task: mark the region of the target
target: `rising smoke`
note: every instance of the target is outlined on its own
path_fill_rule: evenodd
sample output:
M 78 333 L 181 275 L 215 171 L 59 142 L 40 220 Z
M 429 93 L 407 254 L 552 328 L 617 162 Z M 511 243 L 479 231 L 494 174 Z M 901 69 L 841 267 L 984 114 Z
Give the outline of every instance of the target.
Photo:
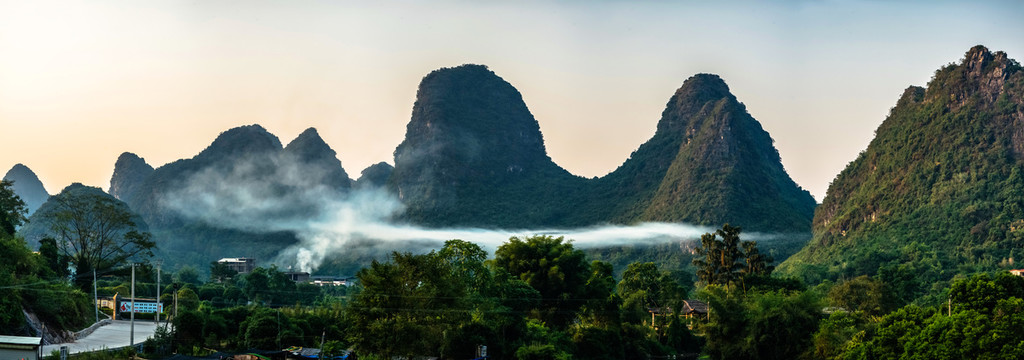
M 403 211 L 403 206 L 395 196 L 380 188 L 361 188 L 346 192 L 323 185 L 330 182 L 322 167 L 304 163 L 284 153 L 270 153 L 245 158 L 208 167 L 194 174 L 163 198 L 162 205 L 189 219 L 205 222 L 215 226 L 255 232 L 293 231 L 301 241 L 282 250 L 272 262 L 312 273 L 332 254 L 355 251 L 381 254 L 396 250 L 422 252 L 438 248 L 447 240 L 460 239 L 474 242 L 491 252 L 511 237 L 539 235 L 563 236 L 579 248 L 637 244 L 653 244 L 698 239 L 701 234 L 715 231 L 711 228 L 674 223 L 646 223 L 630 226 L 607 225 L 573 229 L 520 229 L 510 230 L 471 228 L 427 228 L 391 221 Z M 767 238 L 767 235 L 747 234 L 746 238 Z

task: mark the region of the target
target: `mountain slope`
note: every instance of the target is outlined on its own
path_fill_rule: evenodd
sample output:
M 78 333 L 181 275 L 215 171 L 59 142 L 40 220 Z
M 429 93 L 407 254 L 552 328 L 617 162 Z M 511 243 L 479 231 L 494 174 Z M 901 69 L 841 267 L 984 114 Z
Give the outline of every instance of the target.
M 16 164 L 4 175 L 3 180 L 8 180 L 13 182 L 12 187 L 13 191 L 25 202 L 27 211 L 26 217 L 31 215 L 50 197 L 41 182 L 33 171 L 23 164 Z
M 302 164 L 302 168 L 297 170 L 307 170 L 298 176 L 311 178 L 319 184 L 333 189 L 346 190 L 351 188 L 352 182 L 339 161 L 334 150 L 329 147 L 314 128 L 308 128 L 298 136 L 284 148 L 284 155 L 293 156 L 298 163 Z M 318 173 L 312 174 L 308 170 L 319 169 Z
M 520 94 L 515 88 L 482 65 L 464 65 L 432 71 L 421 81 L 404 141 L 395 149 L 395 165 L 389 181 L 389 188 L 408 206 L 405 216 L 409 221 L 432 226 L 465 225 L 500 227 L 521 227 L 559 224 L 568 206 L 559 200 L 566 194 L 573 193 L 583 181 L 553 163 L 546 153 L 539 125 L 527 108 Z
M 129 203 L 143 181 L 155 170 L 144 159 L 130 152 L 125 152 L 120 155 L 115 164 L 114 171 L 111 178 L 108 193 L 118 199 L 127 203 Z
M 867 148 L 836 177 L 815 214 L 812 240 L 802 251 L 781 264 L 778 270 L 812 279 L 877 273 L 908 298 L 918 295 L 932 282 L 946 279 L 956 273 L 993 269 L 1012 265 L 1013 258 L 1024 244 L 1024 75 L 1019 64 L 1001 52 L 993 53 L 981 46 L 976 46 L 957 64 L 951 64 L 938 70 L 926 88 L 912 87 L 905 90 Z
M 725 82 L 716 75 L 698 74 L 685 81 L 668 102 L 654 136 L 635 151 L 626 162 L 613 172 L 597 181 L 589 208 L 601 210 L 590 221 L 606 218 L 614 222 L 665 221 L 717 226 L 727 222 L 752 230 L 794 232 L 808 232 L 815 203 L 809 193 L 798 186 L 786 173 L 771 138 L 730 92 Z
M 687 222 L 703 225 L 719 225 L 728 222 L 755 230 L 794 232 L 808 232 L 815 202 L 809 193 L 799 188 L 785 172 L 770 137 L 728 90 L 724 82 L 716 75 L 700 74 L 686 81 L 669 102 L 653 138 L 643 145 L 618 169 L 602 179 L 590 180 L 574 176 L 549 160 L 538 125 L 516 89 L 482 65 L 467 65 L 434 71 L 422 80 L 404 142 L 395 150 L 395 167 L 388 184 L 407 206 L 407 220 L 432 226 L 465 225 L 500 227 L 563 226 L 586 226 L 603 223 L 633 223 L 647 221 Z
M 381 188 L 386 186 L 394 169 L 392 166 L 385 162 L 379 162 L 368 167 L 362 171 L 360 177 L 355 181 L 354 186 L 361 189 Z

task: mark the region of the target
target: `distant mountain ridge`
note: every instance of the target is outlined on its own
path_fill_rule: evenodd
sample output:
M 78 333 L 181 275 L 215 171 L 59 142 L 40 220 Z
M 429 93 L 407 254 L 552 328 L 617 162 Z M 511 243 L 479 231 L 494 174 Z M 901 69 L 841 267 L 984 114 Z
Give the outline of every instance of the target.
M 515 227 L 556 223 L 566 216 L 566 205 L 556 201 L 561 194 L 574 192 L 584 181 L 556 165 L 547 155 L 538 122 L 528 110 L 519 92 L 507 82 L 482 65 L 465 65 L 433 71 L 422 79 L 404 141 L 395 150 L 395 164 L 388 186 L 408 207 L 404 216 L 411 222 L 433 226 L 464 225 L 487 227 Z
M 26 216 L 33 214 L 50 196 L 35 173 L 25 165 L 19 163 L 13 166 L 4 176 L 2 180 L 8 180 L 13 182 L 12 187 L 13 191 L 25 202 L 28 212 Z
M 584 226 L 605 223 L 633 223 L 645 221 L 686 222 L 701 225 L 720 225 L 728 222 L 757 231 L 808 232 L 815 201 L 786 174 L 770 137 L 740 104 L 718 76 L 703 73 L 688 79 L 667 104 L 655 135 L 630 156 L 616 171 L 599 179 L 584 179 L 571 174 L 549 160 L 538 125 L 516 89 L 482 65 L 465 65 L 433 71 L 422 80 L 405 139 L 395 152 L 395 167 L 388 186 L 407 206 L 407 220 L 434 226 L 470 225 L 515 228 L 546 226 Z
M 167 239 L 161 248 L 193 263 L 206 263 L 215 256 L 257 256 L 267 260 L 277 251 L 298 241 L 295 232 L 268 230 L 267 224 L 278 222 L 299 223 L 320 217 L 322 199 L 342 199 L 353 189 L 385 188 L 406 206 L 399 220 L 429 227 L 464 226 L 513 229 L 590 226 L 610 223 L 627 224 L 650 221 L 681 222 L 713 226 L 729 223 L 751 230 L 799 234 L 808 232 L 815 201 L 787 176 L 770 137 L 730 92 L 724 81 L 716 75 L 698 74 L 685 81 L 668 102 L 654 136 L 635 151 L 618 169 L 603 178 L 587 179 L 571 174 L 549 158 L 539 126 L 517 89 L 483 65 L 466 65 L 436 70 L 425 76 L 420 84 L 405 138 L 395 149 L 394 167 L 382 162 L 364 169 L 358 182 L 351 181 L 334 151 L 311 127 L 286 146 L 258 124 L 225 130 L 200 154 L 152 169 L 139 157 L 128 152 L 120 157 L 111 180 L 111 193 L 124 200 L 149 223 L 157 239 Z
M 130 152 L 125 152 L 120 155 L 115 163 L 114 170 L 110 182 L 108 193 L 118 199 L 125 202 L 130 202 L 141 184 L 154 170 L 144 159 Z
M 612 222 L 627 223 L 642 221 L 682 222 L 715 226 L 728 223 L 762 231 L 802 232 L 808 230 L 815 203 L 813 197 L 794 182 L 785 171 L 770 136 L 735 97 L 721 78 L 712 74 L 698 74 L 686 80 L 668 101 L 654 136 L 642 145 L 615 171 L 597 180 L 593 207 L 608 210 L 607 218 Z
M 1020 266 L 1013 263 L 1024 243 L 1024 74 L 1019 63 L 1002 52 L 992 52 L 981 45 L 968 50 L 961 62 L 938 69 L 926 88 L 911 86 L 904 91 L 866 149 L 835 178 L 813 220 L 813 239 L 802 251 L 781 264 L 779 271 L 811 278 L 834 278 L 876 274 L 909 296 L 919 293 L 933 281 L 944 281 L 955 274 Z
M 141 168 L 139 161 L 118 161 L 112 180 L 112 189 L 149 223 L 157 240 L 164 240 L 160 250 L 182 257 L 188 263 L 207 264 L 212 257 L 251 256 L 267 261 L 279 250 L 298 241 L 292 232 L 266 229 L 266 221 L 285 221 L 295 218 L 303 219 L 318 216 L 317 197 L 346 193 L 351 187 L 352 183 L 333 150 L 324 142 L 315 129 L 307 129 L 285 147 L 278 138 L 258 125 L 248 125 L 227 130 L 219 135 L 209 146 L 191 159 L 183 159 L 158 167 L 144 176 L 118 176 L 122 174 L 141 174 L 146 171 L 132 171 L 129 167 Z M 134 159 L 129 153 L 121 158 Z

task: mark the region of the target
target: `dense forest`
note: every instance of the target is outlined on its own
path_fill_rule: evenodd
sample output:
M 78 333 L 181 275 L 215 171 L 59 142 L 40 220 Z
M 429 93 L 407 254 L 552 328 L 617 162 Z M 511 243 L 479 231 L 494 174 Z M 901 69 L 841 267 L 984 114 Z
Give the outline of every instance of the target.
M 958 274 L 1014 268 L 1024 239 L 1024 143 L 1019 130 L 1024 124 L 1024 76 L 1020 64 L 1000 52 L 992 53 L 981 45 L 971 49 L 960 63 L 946 66 L 936 71 L 927 88 L 909 87 L 876 131 L 876 136 L 869 146 L 836 177 L 815 214 L 813 238 L 806 248 L 780 266 L 780 271 L 814 282 L 865 275 L 876 276 L 895 287 L 904 300 L 913 300 L 936 292 L 943 283 Z

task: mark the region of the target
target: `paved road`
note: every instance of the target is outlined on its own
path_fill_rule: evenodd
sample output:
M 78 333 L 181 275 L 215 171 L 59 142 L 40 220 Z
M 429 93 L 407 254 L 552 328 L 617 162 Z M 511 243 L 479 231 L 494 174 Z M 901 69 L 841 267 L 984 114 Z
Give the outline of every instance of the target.
M 93 351 L 105 349 L 114 349 L 129 346 L 130 334 L 130 321 L 115 320 L 108 325 L 97 328 L 93 333 L 86 337 L 72 343 L 48 345 L 43 345 L 43 356 L 48 355 L 55 350 L 59 351 L 61 346 L 68 346 L 69 353 L 76 353 Z M 148 338 L 153 337 L 156 327 L 155 323 L 151 320 L 145 320 L 143 321 L 135 320 L 135 333 L 134 338 L 136 344 L 144 342 Z

